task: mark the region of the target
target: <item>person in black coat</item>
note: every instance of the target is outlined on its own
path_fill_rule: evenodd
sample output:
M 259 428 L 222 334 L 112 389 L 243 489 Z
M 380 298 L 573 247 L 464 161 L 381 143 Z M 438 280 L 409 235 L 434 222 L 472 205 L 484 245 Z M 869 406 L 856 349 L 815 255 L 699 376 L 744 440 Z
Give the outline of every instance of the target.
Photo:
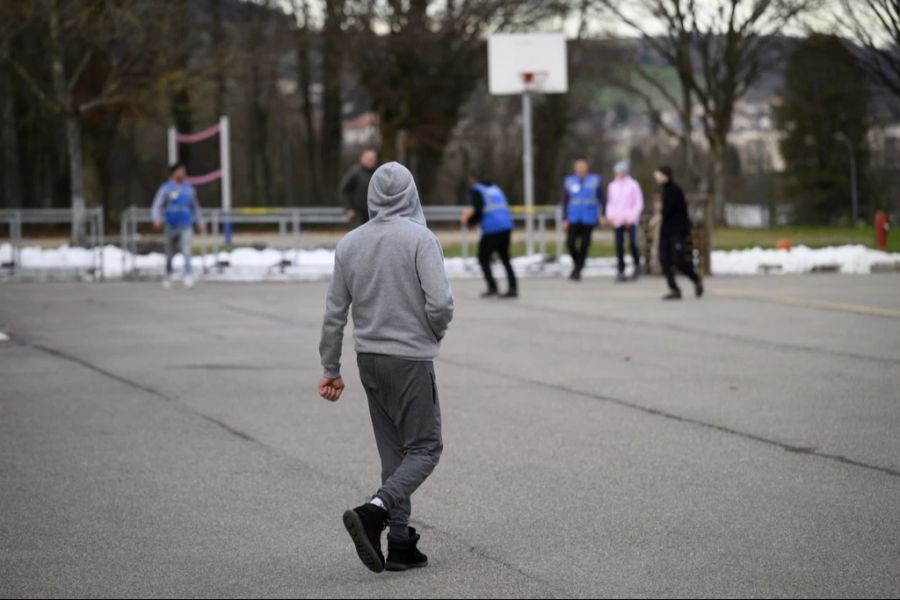
M 360 155 L 359 162 L 349 169 L 340 181 L 338 194 L 348 220 L 353 228 L 357 227 L 369 221 L 368 207 L 368 189 L 369 183 L 378 165 L 378 153 L 372 148 L 365 148 Z
M 667 300 L 678 300 L 682 298 L 682 293 L 675 280 L 674 270 L 675 266 L 694 283 L 696 297 L 701 297 L 704 290 L 702 280 L 696 272 L 691 258 L 687 254 L 688 240 L 692 226 L 688 213 L 686 200 L 682 189 L 675 183 L 671 167 L 661 166 L 654 173 L 654 177 L 661 187 L 662 209 L 662 222 L 660 231 L 659 250 L 660 261 L 671 292 L 662 299 Z

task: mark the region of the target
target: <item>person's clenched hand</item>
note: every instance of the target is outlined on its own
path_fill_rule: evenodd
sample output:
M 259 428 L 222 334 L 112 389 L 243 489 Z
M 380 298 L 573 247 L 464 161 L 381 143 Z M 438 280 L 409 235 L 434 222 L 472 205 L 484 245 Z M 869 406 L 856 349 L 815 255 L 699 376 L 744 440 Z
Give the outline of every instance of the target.
M 323 376 L 318 387 L 319 395 L 323 398 L 333 402 L 337 401 L 340 397 L 343 391 L 345 386 L 341 377 L 331 378 L 332 377 Z

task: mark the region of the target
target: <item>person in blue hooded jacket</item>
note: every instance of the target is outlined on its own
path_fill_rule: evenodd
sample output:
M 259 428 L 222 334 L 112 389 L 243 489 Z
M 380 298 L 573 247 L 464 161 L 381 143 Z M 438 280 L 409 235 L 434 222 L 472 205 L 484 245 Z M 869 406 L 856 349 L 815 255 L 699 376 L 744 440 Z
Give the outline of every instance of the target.
M 601 221 L 603 197 L 600 175 L 589 172 L 589 165 L 586 159 L 577 159 L 574 164 L 574 173 L 565 177 L 562 196 L 563 218 L 563 226 L 567 233 L 567 244 L 574 263 L 570 279 L 579 281 L 588 255 L 593 231 Z
M 176 163 L 169 168 L 170 178 L 161 185 L 153 201 L 151 212 L 155 228 L 164 230 L 166 258 L 166 275 L 163 281 L 163 287 L 170 288 L 173 270 L 172 263 L 175 254 L 180 251 L 184 258 L 184 285 L 189 288 L 193 286 L 191 258 L 193 229 L 195 225 L 199 233 L 202 229 L 202 215 L 195 188 L 186 181 L 186 167 L 181 163 Z
M 488 287 L 481 297 L 499 296 L 498 287 L 491 269 L 491 262 L 494 252 L 498 254 L 506 271 L 508 282 L 508 291 L 501 296 L 505 298 L 518 298 L 517 280 L 510 259 L 510 247 L 513 222 L 506 197 L 502 189 L 485 177 L 472 175 L 469 179 L 469 194 L 472 205 L 462 216 L 463 223 L 469 226 L 479 225 L 483 234 L 480 239 L 478 258 Z

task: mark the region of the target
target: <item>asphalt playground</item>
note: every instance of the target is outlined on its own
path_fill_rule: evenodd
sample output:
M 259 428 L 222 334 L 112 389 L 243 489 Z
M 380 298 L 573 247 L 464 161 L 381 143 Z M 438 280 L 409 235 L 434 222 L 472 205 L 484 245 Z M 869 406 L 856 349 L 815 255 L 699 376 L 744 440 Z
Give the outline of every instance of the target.
M 577 284 L 561 279 L 524 279 L 519 301 L 479 300 L 480 281 L 453 281 L 458 310 L 436 366 L 446 445 L 442 463 L 413 500 L 414 518 L 431 565 L 417 573 L 373 575 L 358 562 L 341 522 L 342 511 L 361 502 L 379 486 L 379 466 L 348 329 L 343 370 L 349 389 L 336 405 L 318 398 L 318 340 L 326 283 L 200 284 L 194 290 L 163 290 L 156 282 L 0 284 L 0 364 L 0 597 L 761 597 L 900 597 L 900 275 L 824 275 L 709 279 L 707 297 L 663 304 L 664 283 L 655 277 L 620 286 L 600 277 Z

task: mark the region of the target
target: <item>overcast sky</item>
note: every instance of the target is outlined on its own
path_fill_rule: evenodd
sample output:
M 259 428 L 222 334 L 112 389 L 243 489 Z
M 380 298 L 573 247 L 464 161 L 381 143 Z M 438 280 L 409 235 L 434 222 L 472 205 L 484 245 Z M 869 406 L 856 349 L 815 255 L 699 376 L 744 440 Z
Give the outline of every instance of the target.
M 840 24 L 842 20 L 841 0 L 821 0 L 821 5 L 817 10 L 785 28 L 783 32 L 788 35 L 802 36 L 811 30 L 823 32 L 840 32 Z M 588 27 L 589 35 L 596 37 L 623 36 L 630 37 L 635 35 L 634 30 L 611 16 L 596 12 L 590 16 Z M 564 30 L 569 37 L 576 37 L 581 17 L 577 12 L 573 12 L 566 20 L 557 19 L 542 26 L 540 30 Z M 697 0 L 698 5 L 707 12 L 714 10 L 722 0 Z M 312 2 L 313 18 L 320 22 L 322 17 L 320 2 Z M 291 0 L 277 0 L 287 13 L 291 12 Z M 650 33 L 664 33 L 661 25 L 656 31 L 650 26 Z M 647 23 L 652 24 L 654 20 L 650 19 Z

